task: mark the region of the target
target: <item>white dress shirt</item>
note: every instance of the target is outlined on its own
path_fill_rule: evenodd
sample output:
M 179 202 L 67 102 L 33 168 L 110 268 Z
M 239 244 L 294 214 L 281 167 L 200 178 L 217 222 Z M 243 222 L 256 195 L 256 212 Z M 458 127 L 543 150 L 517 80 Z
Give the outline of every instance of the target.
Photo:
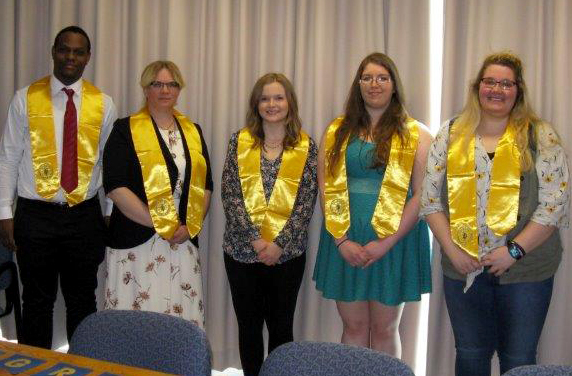
M 0 143 L 0 219 L 7 219 L 13 217 L 12 209 L 17 190 L 17 195 L 28 199 L 48 201 L 37 193 L 35 178 L 32 165 L 30 137 L 27 107 L 27 94 L 29 86 L 17 91 L 10 105 L 2 139 Z M 89 184 L 86 199 L 93 198 L 101 187 L 102 181 L 101 173 L 103 150 L 113 124 L 117 117 L 116 108 L 111 98 L 104 94 L 104 109 L 103 122 L 100 133 L 98 153 Z M 63 122 L 67 100 L 67 95 L 61 90 L 66 86 L 52 75 L 50 81 L 58 167 L 58 170 L 61 174 L 61 167 L 63 132 Z M 73 100 L 77 110 L 78 124 L 81 105 L 81 92 L 83 80 L 81 79 L 66 87 L 74 90 Z M 50 202 L 66 203 L 65 191 L 61 187 Z

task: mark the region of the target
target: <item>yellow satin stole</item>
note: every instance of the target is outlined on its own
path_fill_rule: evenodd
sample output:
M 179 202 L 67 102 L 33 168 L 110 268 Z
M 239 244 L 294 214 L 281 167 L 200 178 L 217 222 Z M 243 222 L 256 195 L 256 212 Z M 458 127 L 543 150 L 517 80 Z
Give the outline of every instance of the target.
M 50 80 L 50 75 L 30 85 L 27 94 L 27 102 L 32 161 L 37 191 L 40 196 L 48 200 L 52 199 L 57 193 L 60 188 L 60 176 L 56 146 Z M 77 134 L 78 186 L 70 193 L 64 193 L 68 204 L 72 206 L 85 200 L 93 169 L 99 154 L 99 138 L 103 120 L 104 108 L 103 95 L 100 90 L 87 81 L 83 80 Z
M 244 128 L 238 133 L 237 158 L 240 182 L 246 209 L 254 225 L 260 229 L 262 238 L 270 242 L 276 238 L 290 217 L 296 199 L 299 186 L 308 154 L 309 146 L 309 136 L 301 130 L 300 140 L 294 148 L 283 151 L 281 165 L 268 204 L 266 200 L 260 170 L 261 147 L 254 147 L 254 139 L 248 129 Z
M 174 200 L 171 190 L 170 178 L 165 160 L 149 113 L 147 108 L 144 109 L 130 117 L 130 128 L 135 149 L 141 168 L 148 205 L 155 230 L 158 234 L 167 239 L 171 238 L 178 226 L 179 222 Z M 183 115 L 175 110 L 175 116 L 179 123 L 186 141 L 191 159 L 191 173 L 189 191 L 187 199 L 187 206 L 186 225 L 190 236 L 194 237 L 199 233 L 202 226 L 204 211 L 204 192 L 206 181 L 206 161 L 202 153 L 202 146 L 200 136 L 197 127 Z
M 390 153 L 378 199 L 371 222 L 376 233 L 381 239 L 397 232 L 401 219 L 411 178 L 419 136 L 419 132 L 416 120 L 409 118 L 406 123 L 409 134 L 406 145 L 402 145 L 400 137 L 396 133 L 392 136 Z M 326 228 L 333 237 L 339 238 L 345 235 L 350 226 L 349 195 L 347 185 L 347 176 L 345 158 L 348 142 L 347 138 L 343 143 L 340 152 L 341 157 L 336 166 L 333 176 L 330 172 L 329 161 L 328 157 L 334 145 L 336 131 L 341 125 L 344 117 L 339 117 L 333 121 L 327 129 L 325 144 L 326 153 L 325 168 L 325 187 L 324 191 L 325 205 L 325 218 Z
M 475 136 L 471 137 L 467 143 L 461 135 L 449 145 L 447 160 L 447 181 L 451 236 L 455 243 L 473 257 L 479 257 L 476 192 L 475 151 Z M 516 138 L 516 130 L 513 124 L 509 124 L 496 147 L 491 176 L 491 182 L 486 213 L 486 225 L 498 236 L 504 236 L 516 225 L 519 203 L 520 181 L 520 152 L 515 144 Z M 458 134 L 456 127 L 460 126 L 456 121 L 452 127 L 450 134 Z

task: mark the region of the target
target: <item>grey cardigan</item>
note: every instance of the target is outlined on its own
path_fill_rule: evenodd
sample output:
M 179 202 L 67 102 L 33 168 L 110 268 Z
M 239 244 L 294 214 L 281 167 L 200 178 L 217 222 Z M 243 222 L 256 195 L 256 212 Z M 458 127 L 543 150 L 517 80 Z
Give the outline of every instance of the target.
M 509 270 L 500 276 L 499 283 L 501 284 L 542 281 L 554 275 L 560 263 L 563 250 L 558 228 L 548 239 L 543 243 L 514 264 Z M 507 235 L 507 239 L 513 239 L 525 226 L 529 221 L 538 205 L 538 179 L 536 171 L 533 163 L 533 167 L 528 171 L 522 173 L 519 198 L 519 206 L 516 226 Z M 442 254 L 442 264 L 443 272 L 447 277 L 458 280 L 465 280 L 466 276 L 457 272 L 450 260 L 443 252 Z M 449 217 L 447 185 L 444 182 L 441 194 L 441 201 L 444 205 L 446 217 Z M 534 158 L 536 157 L 535 150 L 531 150 Z

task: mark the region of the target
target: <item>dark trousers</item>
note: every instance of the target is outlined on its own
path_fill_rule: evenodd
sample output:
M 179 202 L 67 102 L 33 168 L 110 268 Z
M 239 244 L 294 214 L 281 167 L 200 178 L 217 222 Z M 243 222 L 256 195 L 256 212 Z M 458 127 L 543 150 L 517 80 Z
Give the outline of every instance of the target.
M 96 311 L 95 290 L 97 286 L 97 273 L 99 264 L 103 261 L 105 250 L 105 228 L 99 202 L 97 196 L 72 207 L 61 206 L 44 202 L 19 198 L 14 219 L 14 234 L 17 247 L 17 258 L 23 289 L 23 328 L 22 343 L 43 348 L 52 348 L 53 308 L 57 295 L 59 278 L 66 307 L 66 322 L 67 336 L 69 341 L 79 323 L 88 315 Z
M 460 376 L 491 376 L 491 358 L 496 350 L 499 357 L 501 375 L 513 368 L 523 365 L 535 364 L 537 346 L 545 320 L 551 299 L 553 284 L 553 277 L 539 282 L 499 284 L 497 276 L 485 272 L 477 277 L 467 293 L 463 293 L 464 281 L 454 280 L 444 276 L 444 289 L 446 302 L 455 338 L 456 354 L 455 375 Z
M 237 317 L 239 332 L 239 349 L 241 362 L 245 376 L 257 376 L 264 360 L 263 326 L 265 321 L 269 334 L 268 353 L 281 344 L 293 341 L 293 321 L 297 297 L 304 271 L 306 258 L 305 254 L 281 264 L 267 266 L 261 263 L 243 263 L 236 261 L 225 253 L 224 258 L 231 291 L 234 309 Z

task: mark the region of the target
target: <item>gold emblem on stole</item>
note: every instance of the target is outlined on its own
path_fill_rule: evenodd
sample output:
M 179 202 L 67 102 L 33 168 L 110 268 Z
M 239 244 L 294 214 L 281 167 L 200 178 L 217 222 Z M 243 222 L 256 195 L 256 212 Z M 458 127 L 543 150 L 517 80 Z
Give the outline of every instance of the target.
M 459 223 L 454 227 L 453 232 L 454 240 L 458 245 L 462 246 L 466 246 L 473 241 L 474 234 L 471 228 L 471 226 L 466 223 Z
M 167 199 L 165 198 L 160 198 L 155 205 L 155 210 L 157 213 L 158 214 L 162 216 L 166 215 L 169 211 L 169 203 Z
M 330 204 L 330 209 L 332 214 L 337 215 L 341 215 L 343 210 L 343 203 L 341 199 L 334 199 Z
M 44 179 L 49 179 L 52 177 L 53 173 L 53 169 L 50 163 L 46 162 L 41 164 L 40 164 L 38 168 L 40 177 Z

